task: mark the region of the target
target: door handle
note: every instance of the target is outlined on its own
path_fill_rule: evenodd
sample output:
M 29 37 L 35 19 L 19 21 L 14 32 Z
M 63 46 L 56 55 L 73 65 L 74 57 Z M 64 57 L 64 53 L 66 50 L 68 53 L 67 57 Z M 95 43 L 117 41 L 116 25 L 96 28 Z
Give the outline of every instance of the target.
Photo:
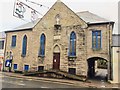
M 56 59 L 54 59 L 54 62 L 56 62 Z

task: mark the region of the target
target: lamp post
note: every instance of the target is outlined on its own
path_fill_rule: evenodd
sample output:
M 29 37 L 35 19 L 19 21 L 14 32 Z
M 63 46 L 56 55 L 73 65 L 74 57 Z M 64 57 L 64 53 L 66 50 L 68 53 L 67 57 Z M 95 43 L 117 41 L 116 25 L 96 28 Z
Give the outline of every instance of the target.
M 12 64 L 13 56 L 11 50 L 9 56 L 10 63 L 9 68 L 9 72 L 11 72 Z

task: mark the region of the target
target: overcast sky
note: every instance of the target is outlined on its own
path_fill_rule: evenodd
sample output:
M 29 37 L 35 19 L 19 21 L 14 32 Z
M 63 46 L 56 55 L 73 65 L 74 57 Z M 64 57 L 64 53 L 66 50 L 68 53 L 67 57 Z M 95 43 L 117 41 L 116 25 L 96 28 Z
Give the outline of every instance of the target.
M 75 12 L 88 11 L 89 11 L 102 17 L 115 22 L 115 25 L 113 33 L 117 33 L 118 31 L 118 1 L 120 0 L 72 0 L 74 1 L 70 0 L 60 0 L 63 2 L 70 8 Z M 0 0 L 0 32 L 3 31 L 11 30 L 16 27 L 26 23 L 31 20 L 29 19 L 31 18 L 26 18 L 26 21 L 24 21 L 20 19 L 13 16 L 13 12 L 14 4 L 15 0 Z M 25 1 L 27 0 L 19 0 L 25 3 L 38 11 L 44 15 L 49 9 L 47 8 L 46 7 L 51 7 L 55 2 L 56 0 L 31 0 L 29 1 L 33 1 L 41 4 L 47 6 L 45 7 L 38 7 L 37 5 L 34 5 L 28 2 Z M 26 13 L 25 14 L 25 15 L 29 16 L 29 12 L 28 12 Z M 39 17 L 42 17 L 40 14 Z M 30 10 L 28 9 L 27 9 L 28 11 Z

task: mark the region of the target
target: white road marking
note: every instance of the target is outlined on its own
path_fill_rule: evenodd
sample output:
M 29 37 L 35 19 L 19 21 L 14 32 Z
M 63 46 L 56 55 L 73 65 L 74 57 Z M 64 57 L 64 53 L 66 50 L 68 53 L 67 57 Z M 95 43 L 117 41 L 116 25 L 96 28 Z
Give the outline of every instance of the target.
M 34 79 L 25 79 L 31 81 Z
M 19 83 L 17 84 L 20 85 L 25 86 L 25 84 Z
M 43 88 L 50 88 L 48 87 L 40 87 Z

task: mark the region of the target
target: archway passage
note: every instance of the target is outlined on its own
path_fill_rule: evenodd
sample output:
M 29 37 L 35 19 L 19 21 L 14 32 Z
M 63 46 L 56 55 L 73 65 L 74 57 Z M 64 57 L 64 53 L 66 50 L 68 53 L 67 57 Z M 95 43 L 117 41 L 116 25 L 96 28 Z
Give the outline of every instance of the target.
M 88 79 L 102 80 L 107 80 L 108 72 L 108 68 L 107 70 L 108 64 L 107 60 L 104 59 L 99 57 L 93 57 L 91 58 L 90 58 L 87 60 L 88 64 Z
M 60 49 L 58 45 L 57 44 L 54 48 L 53 55 L 53 69 L 55 70 L 59 70 L 60 68 Z

